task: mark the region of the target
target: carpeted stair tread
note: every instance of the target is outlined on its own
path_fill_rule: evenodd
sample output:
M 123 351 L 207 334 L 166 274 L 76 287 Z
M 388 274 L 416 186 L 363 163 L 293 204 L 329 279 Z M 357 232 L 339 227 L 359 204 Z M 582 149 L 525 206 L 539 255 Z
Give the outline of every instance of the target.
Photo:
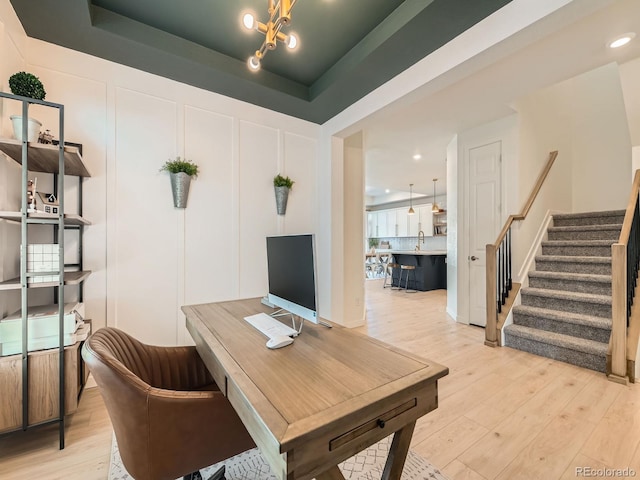
M 622 225 L 621 223 L 606 223 L 601 225 L 581 225 L 559 226 L 548 227 L 547 232 L 548 240 L 597 240 L 606 239 L 612 242 L 618 241 Z
M 601 246 L 611 246 L 614 242 L 607 240 L 548 240 L 542 242 L 542 246 L 578 246 L 582 247 Z
M 627 210 L 609 210 L 607 211 L 586 212 L 572 213 L 568 213 L 554 214 L 553 217 L 556 218 L 587 218 L 596 217 L 619 216 L 624 216 Z
M 553 222 L 554 226 L 587 225 L 596 225 L 605 224 L 622 223 L 625 214 L 625 210 L 616 210 L 612 211 L 590 212 L 563 214 L 553 214 Z
M 609 344 L 590 340 L 546 331 L 513 324 L 506 326 L 504 331 L 511 335 L 535 341 L 543 344 L 547 344 L 601 357 L 606 357 Z
M 611 230 L 615 230 L 620 231 L 622 227 L 622 223 L 612 223 L 614 224 L 590 225 L 583 225 L 561 226 L 557 226 L 549 227 L 548 230 L 550 232 L 575 232 L 590 231 Z
M 611 256 L 578 256 L 556 255 L 537 255 L 535 258 L 536 261 L 558 262 L 573 263 L 581 263 L 600 264 L 611 265 Z
M 546 318 L 552 320 L 570 323 L 576 325 L 582 325 L 607 330 L 611 330 L 611 319 L 588 315 L 567 312 L 536 307 L 523 305 L 514 306 L 514 322 L 517 314 L 519 314 Z
M 526 295 L 550 298 L 558 300 L 577 301 L 602 305 L 606 305 L 610 306 L 612 302 L 611 296 L 580 293 L 578 292 L 560 291 L 527 287 L 521 289 L 522 295 Z
M 559 272 L 549 271 L 529 271 L 529 277 L 550 279 L 572 281 L 579 281 L 610 284 L 613 276 L 609 275 L 575 273 Z

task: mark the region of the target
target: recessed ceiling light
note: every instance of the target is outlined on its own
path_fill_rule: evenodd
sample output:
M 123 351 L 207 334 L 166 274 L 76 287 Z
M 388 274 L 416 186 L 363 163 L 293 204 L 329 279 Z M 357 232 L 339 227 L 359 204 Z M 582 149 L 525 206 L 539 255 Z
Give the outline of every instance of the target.
M 385 189 L 385 193 L 387 194 L 390 193 L 390 189 Z
M 614 48 L 618 48 L 623 46 L 629 43 L 636 35 L 634 32 L 630 32 L 622 35 L 618 37 L 609 43 L 609 47 L 613 49 Z
M 420 160 L 422 158 L 421 154 L 415 154 L 414 156 L 413 154 L 413 159 L 416 160 Z

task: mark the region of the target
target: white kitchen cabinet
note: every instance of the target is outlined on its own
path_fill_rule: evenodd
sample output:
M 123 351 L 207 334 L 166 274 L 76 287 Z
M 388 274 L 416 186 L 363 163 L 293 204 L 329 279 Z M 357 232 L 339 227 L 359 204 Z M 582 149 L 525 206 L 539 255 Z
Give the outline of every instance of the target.
M 398 235 L 397 212 L 395 208 L 390 210 L 386 210 L 387 234 L 388 237 L 397 237 Z
M 433 221 L 432 204 L 426 204 L 418 207 L 417 211 L 418 223 L 417 225 L 418 227 L 414 234 L 409 236 L 417 236 L 419 231 L 423 232 L 425 236 L 433 236 Z
M 367 212 L 367 238 L 373 238 L 377 237 L 377 219 L 378 217 L 376 212 Z
M 398 227 L 397 229 L 398 237 L 405 237 L 409 236 L 409 226 L 410 218 L 416 215 L 408 215 L 408 208 L 403 207 L 403 208 L 396 209 L 396 222 Z
M 431 210 L 432 203 L 413 207 L 415 211 L 414 215 L 408 215 L 408 207 L 405 207 L 368 212 L 367 217 L 367 231 L 368 237 L 381 238 L 412 237 L 417 237 L 420 230 L 427 236 L 433 236 L 434 232 L 433 214 Z

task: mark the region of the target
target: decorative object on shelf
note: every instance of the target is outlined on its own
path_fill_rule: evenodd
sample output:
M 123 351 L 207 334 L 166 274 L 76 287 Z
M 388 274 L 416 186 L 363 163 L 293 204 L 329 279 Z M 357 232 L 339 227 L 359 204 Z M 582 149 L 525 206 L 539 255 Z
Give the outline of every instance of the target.
M 440 207 L 438 205 L 436 201 L 436 183 L 438 179 L 434 177 L 433 182 L 434 186 L 433 187 L 433 197 L 432 212 L 438 212 L 440 211 Z
M 170 176 L 173 198 L 174 207 L 179 208 L 186 208 L 191 179 L 197 177 L 198 173 L 198 166 L 194 163 L 188 160 L 182 160 L 179 156 L 174 160 L 170 160 L 165 163 L 160 170 L 169 172 Z
M 376 238 L 369 238 L 369 245 L 371 253 L 375 253 L 375 251 L 379 244 L 379 240 Z
M 409 215 L 414 215 L 415 213 L 415 212 L 412 206 L 412 190 L 413 184 L 410 184 L 410 207 L 407 213 Z
M 273 179 L 277 210 L 277 215 L 285 215 L 287 206 L 288 196 L 290 190 L 295 182 L 291 180 L 288 176 L 284 177 L 278 173 Z
M 28 180 L 27 185 L 27 202 L 28 206 L 27 211 L 29 213 L 33 213 L 37 211 L 36 206 L 36 199 L 37 177 L 33 180 Z
M 298 43 L 297 37 L 293 34 L 286 35 L 281 31 L 282 27 L 289 25 L 291 18 L 291 11 L 297 0 L 268 0 L 268 7 L 269 19 L 266 24 L 258 21 L 252 13 L 245 13 L 242 18 L 242 22 L 245 28 L 249 30 L 257 30 L 266 36 L 260 48 L 249 58 L 247 63 L 250 70 L 257 71 L 261 68 L 261 61 L 268 50 L 275 50 L 278 41 L 282 42 L 290 49 L 295 49 Z
M 45 144 L 53 144 L 53 135 L 51 134 L 49 129 L 48 128 L 45 132 L 41 132 L 38 137 L 38 143 Z
M 17 95 L 38 100 L 44 100 L 46 93 L 42 83 L 36 76 L 30 73 L 22 71 L 14 74 L 9 79 L 9 86 L 12 93 Z M 42 125 L 38 120 L 30 117 L 28 120 L 28 142 L 37 142 L 40 129 Z M 15 137 L 18 141 L 22 141 L 22 115 L 12 115 L 10 118 L 12 122 Z
M 59 210 L 59 203 L 57 197 L 52 193 L 47 193 L 37 192 L 36 205 L 35 211 L 40 211 L 51 214 L 58 214 Z

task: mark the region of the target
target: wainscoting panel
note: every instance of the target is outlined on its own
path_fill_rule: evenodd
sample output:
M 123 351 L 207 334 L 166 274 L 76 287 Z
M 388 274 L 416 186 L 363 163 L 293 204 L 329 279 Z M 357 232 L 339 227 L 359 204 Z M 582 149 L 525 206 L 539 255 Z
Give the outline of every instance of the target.
M 115 148 L 117 232 L 112 236 L 116 243 L 114 266 L 117 271 L 115 275 L 115 324 L 143 342 L 170 346 L 176 342 L 176 324 L 179 307 L 177 303 L 178 287 L 178 217 L 181 213 L 173 207 L 169 175 L 158 171 L 165 161 L 176 156 L 176 103 L 120 87 L 116 91 Z
M 268 290 L 266 256 L 266 245 L 265 236 L 277 234 L 277 217 L 273 183 L 273 177 L 278 173 L 277 168 L 280 149 L 279 140 L 279 130 L 245 121 L 239 121 L 239 205 L 241 206 L 239 214 L 239 294 L 240 298 L 252 297 L 265 295 Z
M 291 133 L 285 131 L 284 138 L 284 174 L 290 177 L 295 183 L 291 192 L 286 215 L 284 219 L 284 233 L 290 234 L 315 232 L 316 220 L 315 216 L 316 208 L 316 189 L 315 174 L 317 166 L 317 141 L 311 138 Z
M 185 304 L 203 303 L 235 298 L 238 283 L 237 202 L 234 174 L 234 145 L 233 140 L 234 122 L 232 117 L 190 106 L 184 108 L 185 128 L 185 157 L 198 164 L 200 172 L 197 179 L 191 183 L 188 205 L 185 213 Z

